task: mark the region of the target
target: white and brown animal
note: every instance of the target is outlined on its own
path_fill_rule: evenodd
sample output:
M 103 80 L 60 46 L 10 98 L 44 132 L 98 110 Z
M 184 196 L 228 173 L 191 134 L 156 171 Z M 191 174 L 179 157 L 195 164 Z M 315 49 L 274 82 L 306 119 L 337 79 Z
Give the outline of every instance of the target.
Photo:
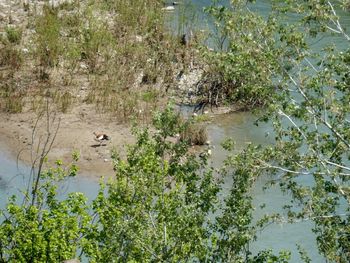
M 94 140 L 100 143 L 100 147 L 102 144 L 102 143 L 107 141 L 111 139 L 109 135 L 108 137 L 108 135 L 104 133 L 95 132 L 93 133 L 94 135 Z

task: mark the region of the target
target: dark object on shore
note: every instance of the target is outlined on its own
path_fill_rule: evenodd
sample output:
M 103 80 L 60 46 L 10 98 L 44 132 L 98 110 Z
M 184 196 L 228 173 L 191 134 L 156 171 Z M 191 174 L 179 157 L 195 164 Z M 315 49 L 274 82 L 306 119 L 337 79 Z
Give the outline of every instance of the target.
M 180 40 L 181 41 L 179 41 L 181 45 L 188 47 L 194 39 L 194 36 L 192 30 L 190 30 L 190 31 L 181 35 Z
M 196 104 L 194 108 L 193 112 L 196 113 L 200 111 L 202 112 L 200 113 L 203 113 L 205 108 L 208 104 L 208 101 L 204 100 L 205 101 L 202 101 Z

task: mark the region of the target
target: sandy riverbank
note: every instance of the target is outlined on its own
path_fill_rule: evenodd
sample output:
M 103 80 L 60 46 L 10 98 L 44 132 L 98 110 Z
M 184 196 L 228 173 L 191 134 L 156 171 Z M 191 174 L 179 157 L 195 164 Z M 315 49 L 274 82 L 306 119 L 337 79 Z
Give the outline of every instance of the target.
M 123 158 L 126 152 L 126 145 L 133 143 L 135 139 L 131 133 L 130 125 L 123 123 L 119 123 L 107 114 L 102 115 L 97 113 L 93 105 L 81 104 L 65 114 L 59 113 L 56 117 L 56 119 L 60 118 L 60 125 L 53 145 L 48 157 L 51 164 L 58 159 L 63 160 L 64 163 L 68 163 L 72 160 L 71 155 L 74 150 L 80 153 L 80 159 L 77 163 L 80 169 L 80 174 L 95 177 L 114 175 L 111 157 L 111 152 L 114 148 Z M 33 137 L 33 131 L 35 123 L 38 118 L 36 114 L 29 112 L 25 113 L 10 114 L 0 113 L 0 148 L 10 152 L 13 158 L 18 159 L 27 164 L 31 164 L 32 153 L 34 152 L 39 142 L 43 144 L 47 132 L 46 119 L 42 118 Z M 110 136 L 111 140 L 100 146 L 94 139 L 93 131 L 104 132 Z M 208 115 L 209 119 L 219 115 L 226 114 L 233 110 L 227 107 L 219 107 L 209 111 Z M 51 127 L 51 133 L 54 133 L 57 124 L 57 120 Z
M 55 141 L 48 156 L 51 162 L 55 160 L 60 159 L 67 163 L 71 161 L 71 155 L 74 150 L 80 152 L 80 160 L 77 162 L 82 174 L 90 174 L 94 176 L 109 176 L 113 174 L 112 161 L 110 157 L 112 148 L 121 153 L 125 153 L 125 145 L 132 142 L 133 138 L 128 125 L 118 123 L 107 116 L 102 116 L 96 112 L 93 106 L 89 105 L 80 105 L 67 114 L 58 114 L 56 119 L 61 118 L 60 124 Z M 43 144 L 47 134 L 46 119 L 43 118 L 38 124 L 34 138 L 32 140 L 33 130 L 37 118 L 36 114 L 32 113 L 6 114 L 0 113 L 0 147 L 9 152 L 13 158 L 17 158 L 25 163 L 30 164 L 33 152 L 35 153 L 39 140 Z M 107 133 L 112 139 L 105 145 L 100 146 L 94 139 L 93 131 L 99 131 Z M 56 122 L 51 127 L 51 133 L 55 132 Z

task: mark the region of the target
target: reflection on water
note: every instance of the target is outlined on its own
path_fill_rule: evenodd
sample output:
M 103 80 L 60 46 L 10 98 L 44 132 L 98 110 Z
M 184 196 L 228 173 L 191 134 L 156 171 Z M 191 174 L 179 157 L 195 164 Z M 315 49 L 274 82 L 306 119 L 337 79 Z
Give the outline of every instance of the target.
M 7 183 L 3 178 L 2 180 L 3 176 L 1 174 L 0 177 L 0 191 L 5 190 L 7 187 Z

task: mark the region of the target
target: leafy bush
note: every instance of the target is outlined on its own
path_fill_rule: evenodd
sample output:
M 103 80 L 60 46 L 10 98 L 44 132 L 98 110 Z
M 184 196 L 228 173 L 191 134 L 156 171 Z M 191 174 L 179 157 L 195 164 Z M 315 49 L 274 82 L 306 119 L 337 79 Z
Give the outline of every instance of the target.
M 43 169 L 48 151 L 45 147 L 38 161 L 38 174 L 33 177 L 33 185 L 29 185 L 24 201 L 20 204 L 14 197 L 9 200 L 6 210 L 2 211 L 3 218 L 0 222 L 0 259 L 7 262 L 42 261 L 60 262 L 67 259 L 84 257 L 93 262 L 112 262 L 116 261 L 135 262 L 162 261 L 178 261 L 241 262 L 252 259 L 249 249 L 249 243 L 254 237 L 255 229 L 252 225 L 250 188 L 258 173 L 242 168 L 242 162 L 254 169 L 255 164 L 250 158 L 253 153 L 252 149 L 237 157 L 228 159 L 223 175 L 232 176 L 233 186 L 224 198 L 219 196 L 223 184 L 214 174 L 213 168 L 209 167 L 203 158 L 198 158 L 187 151 L 188 144 L 184 142 L 171 142 L 170 138 L 184 129 L 179 115 L 169 107 L 154 116 L 153 125 L 157 132 L 152 134 L 149 129 L 140 130 L 135 127 L 136 143 L 129 146 L 126 160 L 121 160 L 117 152 L 112 155 L 114 165 L 115 175 L 107 184 L 101 182 L 101 188 L 91 207 L 87 205 L 86 197 L 80 193 L 72 193 L 62 199 L 57 197 L 57 183 L 77 173 L 75 162 L 78 158 L 77 154 L 73 155 L 75 161 L 67 168 L 63 167 L 62 161 L 58 160 L 53 168 Z M 285 253 L 275 256 L 270 252 L 260 253 L 258 258 L 267 258 L 272 262 L 284 262 L 289 257 Z
M 247 108 L 255 108 L 256 106 L 267 105 L 271 100 L 270 94 L 275 92 L 275 87 L 273 81 L 277 74 L 281 73 L 281 67 L 278 62 L 281 56 L 281 51 L 276 43 L 276 36 L 278 28 L 274 19 L 264 19 L 260 14 L 247 10 L 247 1 L 237 1 L 229 7 L 214 4 L 206 9 L 207 14 L 214 20 L 215 29 L 212 37 L 217 40 L 217 46 L 212 50 L 203 47 L 201 53 L 208 66 L 204 75 L 203 80 L 199 83 L 203 96 L 207 98 L 208 102 L 213 105 L 221 104 L 227 102 L 229 103 L 238 102 L 242 104 Z

